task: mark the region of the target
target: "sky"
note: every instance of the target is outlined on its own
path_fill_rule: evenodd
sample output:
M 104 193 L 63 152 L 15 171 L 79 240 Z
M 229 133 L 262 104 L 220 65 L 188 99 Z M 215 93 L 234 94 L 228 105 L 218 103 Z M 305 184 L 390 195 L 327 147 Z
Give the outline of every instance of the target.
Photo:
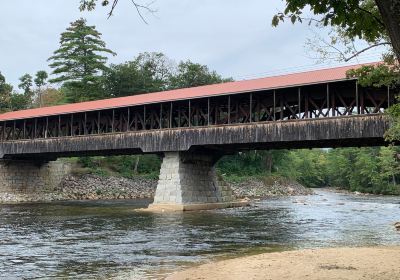
M 2 0 L 0 4 L 0 70 L 10 84 L 17 86 L 19 77 L 26 73 L 33 75 L 39 70 L 50 71 L 47 60 L 58 47 L 60 34 L 68 27 L 69 23 L 81 17 L 85 17 L 90 25 L 95 25 L 110 49 L 118 54 L 114 57 L 110 57 L 109 63 L 121 63 L 132 59 L 141 52 L 162 52 L 175 61 L 188 60 L 206 65 L 225 77 L 232 77 L 237 80 L 268 76 L 283 73 L 301 71 L 338 65 L 335 61 L 317 64 L 315 58 L 310 57 L 304 42 L 314 35 L 307 24 L 295 24 L 285 23 L 276 28 L 271 26 L 271 20 L 274 14 L 283 9 L 285 2 L 273 0 L 198 0 L 194 1 L 184 0 L 156 0 L 151 6 L 156 12 L 152 14 L 144 14 L 148 24 L 144 23 L 137 14 L 130 0 L 120 0 L 113 16 L 107 20 L 108 8 L 100 7 L 93 12 L 79 12 L 79 0 L 20 0 L 6 1 Z M 361 62 L 378 61 L 380 57 L 378 51 L 372 51 L 351 62 L 353 64 Z

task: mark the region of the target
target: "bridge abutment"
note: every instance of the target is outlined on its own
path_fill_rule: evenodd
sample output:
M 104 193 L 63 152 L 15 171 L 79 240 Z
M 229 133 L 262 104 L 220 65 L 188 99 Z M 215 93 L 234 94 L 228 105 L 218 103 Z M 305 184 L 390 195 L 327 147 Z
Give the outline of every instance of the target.
M 173 210 L 177 211 L 196 210 L 200 210 L 241 206 L 246 203 L 235 201 L 232 191 L 228 186 L 218 184 L 215 168 L 216 161 L 219 157 L 204 154 L 189 152 L 165 152 L 161 167 L 159 179 L 153 204 L 149 206 L 149 210 Z
M 0 194 L 5 195 L 11 195 L 17 199 L 23 201 L 27 200 L 29 198 L 44 192 L 51 192 L 60 184 L 63 177 L 70 172 L 70 165 L 57 161 L 49 161 L 51 162 L 32 160 L 0 160 Z

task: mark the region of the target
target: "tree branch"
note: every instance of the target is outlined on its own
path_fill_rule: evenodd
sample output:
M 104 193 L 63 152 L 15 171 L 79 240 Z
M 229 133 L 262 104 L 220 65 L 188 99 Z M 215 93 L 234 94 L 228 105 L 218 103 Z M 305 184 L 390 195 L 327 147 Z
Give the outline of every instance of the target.
M 375 15 L 371 12 L 365 9 L 360 7 L 361 6 L 357 6 L 357 10 L 358 9 L 372 16 L 382 27 L 386 27 L 384 23 Z
M 388 42 L 383 42 L 379 43 L 376 44 L 372 45 L 371 45 L 357 52 L 351 56 L 347 58 L 344 58 L 344 61 L 347 62 L 364 52 L 372 48 L 384 45 L 390 45 L 390 43 Z
M 142 20 L 145 24 L 149 24 L 148 23 L 142 13 L 142 10 L 149 11 L 147 12 L 153 13 L 156 11 L 150 8 L 150 7 L 154 2 L 154 1 L 149 3 L 145 5 L 140 4 L 135 1 L 136 0 L 131 0 L 131 1 L 135 8 L 138 14 Z M 114 0 L 111 7 L 110 11 L 108 14 L 108 18 L 110 18 L 112 16 L 115 9 L 119 1 L 120 0 Z

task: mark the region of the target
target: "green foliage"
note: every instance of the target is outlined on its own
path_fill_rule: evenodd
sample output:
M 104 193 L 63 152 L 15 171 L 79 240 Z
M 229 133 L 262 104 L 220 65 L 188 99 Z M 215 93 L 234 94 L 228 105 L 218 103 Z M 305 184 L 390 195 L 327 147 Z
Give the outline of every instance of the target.
M 18 86 L 19 88 L 23 90 L 24 94 L 28 96 L 32 95 L 32 89 L 31 89 L 33 84 L 32 77 L 32 76 L 28 74 L 25 74 L 19 78 L 20 82 L 20 83 Z
M 88 169 L 90 173 L 106 176 L 107 175 L 121 176 L 123 177 L 130 178 L 136 176 L 143 176 L 148 178 L 152 178 L 156 179 L 158 176 L 161 164 L 161 160 L 158 156 L 154 155 L 137 155 L 133 156 L 120 156 L 98 157 L 82 157 L 78 159 L 78 163 L 83 167 Z
M 162 91 L 172 89 L 200 86 L 204 85 L 227 82 L 233 80 L 230 78 L 223 78 L 214 71 L 209 70 L 208 66 L 188 61 L 179 63 L 177 67 L 175 62 L 161 53 L 140 53 L 134 60 L 119 64 L 112 64 L 108 70 L 104 72 L 103 79 L 103 87 L 110 97 L 128 96 L 128 95 Z
M 104 72 L 103 80 L 105 91 L 112 97 L 116 97 L 142 93 L 162 91 L 167 89 L 169 84 L 169 80 L 172 75 L 174 61 L 172 61 L 162 53 L 140 53 L 133 61 L 129 61 L 121 64 L 112 64 L 108 70 Z
M 256 151 L 246 152 L 235 155 L 226 156 L 219 161 L 217 165 L 218 173 L 222 175 L 225 180 L 236 182 L 240 182 L 250 177 L 263 178 L 271 178 L 275 177 L 292 179 L 297 181 L 308 187 L 320 187 L 331 186 L 354 191 L 382 194 L 400 194 L 400 185 L 398 185 L 400 178 L 400 166 L 398 156 L 399 148 L 391 147 L 379 147 L 377 148 L 347 148 L 324 150 L 319 149 L 307 150 L 281 150 L 264 152 Z M 272 158 L 272 162 L 271 173 L 268 169 L 268 163 L 270 158 Z
M 9 110 L 10 106 L 10 101 L 13 89 L 11 85 L 7 83 L 5 77 L 0 73 L 0 112 L 4 112 Z
M 28 95 L 21 93 L 14 93 L 10 96 L 9 103 L 9 109 L 12 111 L 21 110 L 26 109 L 30 107 L 32 103 L 32 99 L 30 95 Z
M 272 21 L 272 26 L 277 26 L 282 21 L 289 18 L 292 23 L 304 21 L 303 12 L 305 8 L 310 9 L 312 13 L 318 17 L 317 19 L 312 19 L 321 23 L 325 26 L 336 26 L 341 28 L 345 32 L 346 36 L 354 38 L 357 37 L 368 42 L 376 42 L 387 36 L 384 24 L 383 24 L 381 15 L 376 5 L 374 0 L 345 0 L 341 1 L 323 0 L 286 0 L 286 7 L 284 11 L 275 15 Z
M 385 132 L 385 139 L 388 141 L 392 142 L 399 141 L 400 139 L 400 104 L 395 104 L 391 106 L 387 112 L 387 113 L 390 118 L 390 125 L 389 129 Z
M 184 88 L 200 86 L 207 85 L 232 81 L 230 78 L 226 79 L 223 78 L 218 74 L 214 71 L 210 71 L 206 65 L 202 65 L 197 63 L 194 63 L 189 60 L 184 62 L 180 62 L 178 66 L 177 73 L 171 77 L 170 88 Z
M 394 65 L 382 64 L 372 65 L 363 66 L 357 69 L 353 69 L 349 70 L 346 74 L 348 78 L 357 78 L 360 85 L 365 87 L 370 86 L 377 87 L 388 86 L 393 87 L 400 84 L 400 72 L 398 66 Z
M 61 34 L 60 43 L 60 47 L 48 60 L 53 62 L 49 65 L 53 70 L 52 74 L 58 76 L 49 81 L 53 83 L 63 83 L 63 88 L 65 89 L 66 97 L 69 102 L 75 102 L 98 99 L 105 97 L 102 87 L 101 72 L 108 69 L 105 64 L 108 58 L 102 54 L 110 54 L 115 55 L 115 53 L 106 48 L 105 42 L 101 40 L 101 34 L 92 26 L 87 25 L 85 19 L 80 19 L 71 23 L 67 30 Z

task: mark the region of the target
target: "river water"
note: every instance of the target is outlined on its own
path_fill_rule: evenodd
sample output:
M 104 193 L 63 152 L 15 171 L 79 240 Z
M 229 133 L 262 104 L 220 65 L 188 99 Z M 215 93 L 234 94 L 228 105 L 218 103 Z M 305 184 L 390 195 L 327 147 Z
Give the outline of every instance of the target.
M 394 230 L 393 223 L 400 220 L 400 197 L 366 196 L 349 195 L 317 190 L 316 195 L 301 197 L 289 197 L 262 200 L 254 203 L 253 207 L 196 212 L 155 214 L 135 211 L 135 208 L 144 207 L 149 202 L 144 200 L 128 201 L 63 202 L 40 204 L 8 205 L 0 205 L 0 279 L 159 279 L 174 270 L 214 258 L 234 257 L 240 255 L 298 248 L 379 245 L 400 245 L 400 233 Z

